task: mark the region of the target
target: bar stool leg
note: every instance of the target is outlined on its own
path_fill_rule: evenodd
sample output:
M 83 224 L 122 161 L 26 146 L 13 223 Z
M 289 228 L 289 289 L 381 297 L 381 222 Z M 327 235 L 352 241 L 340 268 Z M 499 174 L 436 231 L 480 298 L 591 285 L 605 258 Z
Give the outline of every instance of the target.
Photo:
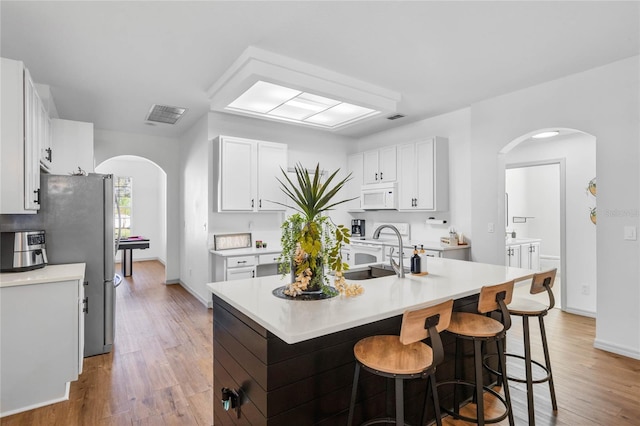
M 497 344 L 499 359 L 500 366 L 505 378 L 503 381 L 503 387 L 504 395 L 506 403 L 506 409 L 508 410 L 508 414 L 509 422 L 510 426 L 514 426 L 515 424 L 514 416 L 510 397 L 510 393 L 508 381 L 506 378 L 507 371 L 506 364 L 506 359 L 504 345 L 506 337 L 501 339 L 497 339 Z
M 482 342 L 474 339 L 474 354 L 475 376 L 475 384 L 476 408 L 476 417 L 479 426 L 484 426 L 484 407 L 483 388 L 484 382 L 483 377 L 482 348 Z
M 524 343 L 525 365 L 527 395 L 528 417 L 530 426 L 535 426 L 535 412 L 534 401 L 533 380 L 532 367 L 530 334 L 529 321 L 529 317 L 523 314 L 522 319 Z
M 545 358 L 545 363 L 549 377 L 549 385 L 553 411 L 557 411 L 557 405 L 555 392 L 552 373 L 550 359 L 543 318 L 543 316 L 539 316 L 539 322 L 542 341 L 544 354 Z
M 403 379 L 397 378 L 395 380 L 396 409 L 396 425 L 404 426 L 404 408 L 403 385 Z
M 432 373 L 429 378 L 432 394 L 435 411 L 436 422 L 437 426 L 442 426 L 441 413 L 439 404 L 439 400 L 436 383 L 435 373 Z M 422 426 L 426 423 L 423 421 Z
M 355 405 L 359 375 L 360 369 L 360 363 L 356 362 L 355 370 L 354 374 L 350 404 L 348 418 L 347 422 L 347 426 L 352 426 L 353 421 L 353 417 Z
M 454 376 L 456 380 L 461 380 L 463 358 L 464 358 L 462 342 L 460 338 L 456 338 L 455 368 Z M 454 392 L 453 407 L 453 411 L 456 415 L 459 414 L 460 401 L 459 392 L 459 388 L 458 384 L 454 384 Z

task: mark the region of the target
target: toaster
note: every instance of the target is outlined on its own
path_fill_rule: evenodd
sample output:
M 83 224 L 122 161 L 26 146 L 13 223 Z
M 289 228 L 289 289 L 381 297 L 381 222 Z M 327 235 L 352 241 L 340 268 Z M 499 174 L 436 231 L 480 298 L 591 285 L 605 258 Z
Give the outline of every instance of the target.
M 0 270 L 3 272 L 22 272 L 45 267 L 47 263 L 47 257 L 45 247 L 45 231 L 40 230 L 36 231 L 24 231 L 2 232 L 0 242 Z

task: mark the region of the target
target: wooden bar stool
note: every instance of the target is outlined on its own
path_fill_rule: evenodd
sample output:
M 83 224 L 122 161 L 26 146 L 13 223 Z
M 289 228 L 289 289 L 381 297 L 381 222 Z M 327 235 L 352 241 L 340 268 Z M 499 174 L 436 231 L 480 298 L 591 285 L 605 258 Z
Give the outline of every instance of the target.
M 554 308 L 555 302 L 552 290 L 557 270 L 553 269 L 549 271 L 538 273 L 533 276 L 530 289 L 530 294 L 536 294 L 546 291 L 549 297 L 549 305 L 527 299 L 515 299 L 507 306 L 510 314 L 522 317 L 524 345 L 524 356 L 510 353 L 505 355 L 525 360 L 525 379 L 512 377 L 507 374 L 507 379 L 521 383 L 527 383 L 527 394 L 529 426 L 535 425 L 535 417 L 533 384 L 538 383 L 548 382 L 553 410 L 557 412 L 557 404 L 551 368 L 549 353 L 543 318 L 547 315 L 548 310 Z M 531 352 L 529 322 L 530 317 L 538 317 L 545 362 L 545 366 L 531 358 Z M 533 379 L 532 364 L 535 364 L 545 372 L 547 376 L 537 379 Z
M 510 425 L 514 426 L 514 418 L 511 405 L 509 389 L 507 381 L 503 382 L 504 397 L 493 389 L 484 385 L 483 374 L 483 356 L 482 351 L 483 345 L 492 342 L 496 342 L 499 358 L 498 362 L 500 371 L 506 371 L 506 361 L 504 347 L 506 332 L 511 325 L 507 304 L 511 301 L 514 287 L 514 280 L 501 284 L 482 287 L 479 298 L 477 310 L 479 314 L 464 312 L 454 312 L 447 331 L 456 337 L 456 367 L 455 380 L 440 382 L 438 386 L 454 384 L 454 396 L 453 409 L 441 408 L 455 418 L 481 425 L 488 423 L 496 423 L 508 417 Z M 461 379 L 461 366 L 463 357 L 462 340 L 472 340 L 474 350 L 474 382 L 465 381 Z M 476 404 L 476 418 L 460 415 L 458 385 L 473 387 L 473 400 Z M 500 401 L 505 407 L 505 412 L 495 418 L 485 419 L 484 414 L 484 391 L 488 392 Z M 487 315 L 497 310 L 501 315 L 501 322 Z
M 404 426 L 404 406 L 403 387 L 405 379 L 428 378 L 421 424 L 425 424 L 426 403 L 431 389 L 437 424 L 441 425 L 439 405 L 435 377 L 436 366 L 444 359 L 444 351 L 439 333 L 449 325 L 453 306 L 453 299 L 437 305 L 412 311 L 406 311 L 403 316 L 400 336 L 390 335 L 371 336 L 358 341 L 354 347 L 356 363 L 347 425 L 352 426 L 360 369 L 362 368 L 376 375 L 395 379 L 396 413 L 395 419 L 388 417 L 373 419 L 361 424 L 365 426 L 377 423 L 393 423 Z M 431 347 L 421 341 L 428 337 L 431 339 Z

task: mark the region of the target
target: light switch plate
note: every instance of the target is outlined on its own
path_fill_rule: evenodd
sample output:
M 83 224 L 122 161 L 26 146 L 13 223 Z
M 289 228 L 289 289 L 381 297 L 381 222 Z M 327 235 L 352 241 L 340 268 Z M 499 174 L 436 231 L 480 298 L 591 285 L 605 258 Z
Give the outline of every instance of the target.
M 637 237 L 637 230 L 635 226 L 625 226 L 624 229 L 624 240 L 636 241 Z

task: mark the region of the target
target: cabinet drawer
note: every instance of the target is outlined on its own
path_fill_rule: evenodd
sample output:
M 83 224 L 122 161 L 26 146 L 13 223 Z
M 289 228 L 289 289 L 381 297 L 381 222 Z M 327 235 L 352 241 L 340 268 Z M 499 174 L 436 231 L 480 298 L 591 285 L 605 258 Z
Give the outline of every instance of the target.
M 274 254 L 263 254 L 259 255 L 259 258 L 258 263 L 261 264 L 265 264 L 278 263 L 278 259 L 279 255 L 276 253 L 272 253 Z
M 236 257 L 231 257 L 227 259 L 227 267 L 229 268 L 242 267 L 251 266 L 255 265 L 255 256 L 238 256 Z

